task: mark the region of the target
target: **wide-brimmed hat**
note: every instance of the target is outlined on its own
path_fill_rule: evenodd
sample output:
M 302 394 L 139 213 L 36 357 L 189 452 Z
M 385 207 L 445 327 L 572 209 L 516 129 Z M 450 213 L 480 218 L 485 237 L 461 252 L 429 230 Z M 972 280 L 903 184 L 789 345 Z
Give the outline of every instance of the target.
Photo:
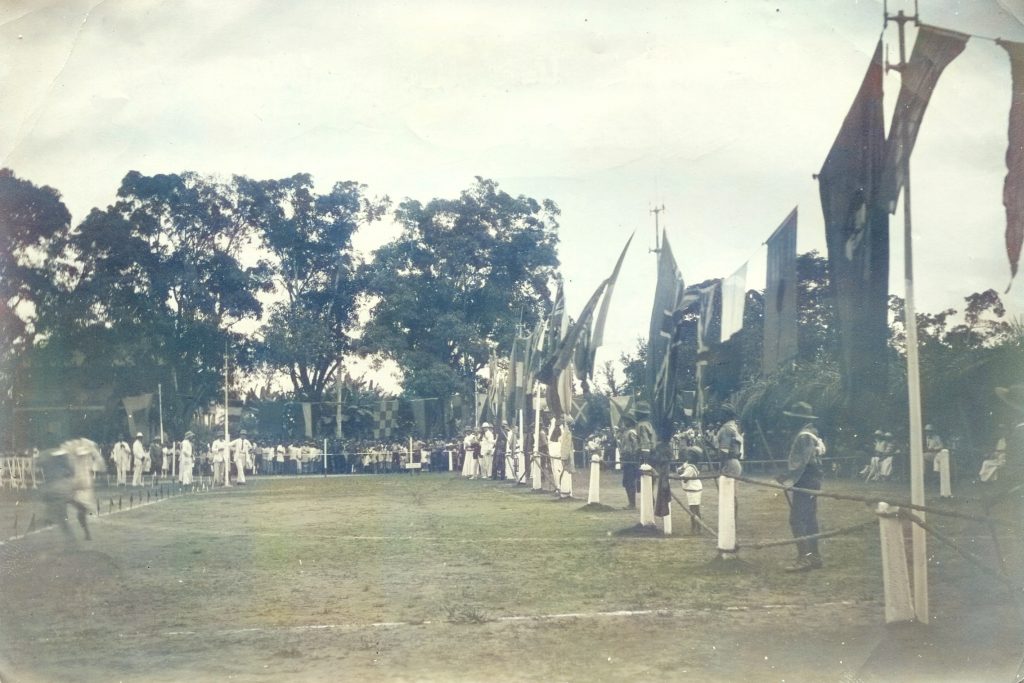
M 1015 384 L 1008 387 L 995 387 L 994 391 L 1002 401 L 1016 410 L 1024 412 L 1024 384 Z
M 877 430 L 874 432 L 874 436 L 878 437 L 882 437 L 885 435 L 884 434 L 881 430 Z
M 136 438 L 143 438 L 143 434 L 141 431 L 136 433 Z
M 186 431 L 185 435 L 184 433 L 184 438 L 194 437 L 196 435 L 191 431 Z
M 783 410 L 783 415 L 796 418 L 812 420 L 819 419 L 813 412 L 813 409 L 809 403 L 803 402 L 796 402 L 791 405 L 788 410 Z
M 491 429 L 492 425 L 487 422 L 485 422 L 481 424 L 481 428 L 484 429 Z
M 924 428 L 925 431 L 934 431 L 934 429 L 932 425 L 931 424 L 927 424 Z

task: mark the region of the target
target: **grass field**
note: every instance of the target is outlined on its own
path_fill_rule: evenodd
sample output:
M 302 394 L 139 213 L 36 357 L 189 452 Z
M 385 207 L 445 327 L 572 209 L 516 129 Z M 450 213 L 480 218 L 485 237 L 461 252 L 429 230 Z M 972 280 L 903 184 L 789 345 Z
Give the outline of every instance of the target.
M 716 562 L 713 538 L 688 536 L 689 522 L 677 513 L 673 537 L 645 538 L 619 533 L 637 523 L 613 472 L 603 478 L 602 500 L 617 509 L 599 513 L 501 482 L 466 481 L 447 474 L 253 479 L 248 486 L 175 497 L 107 516 L 111 492 L 100 492 L 103 514 L 93 521 L 94 540 L 68 546 L 53 528 L 0 545 L 0 679 L 54 681 L 386 681 L 667 680 L 728 681 L 1012 680 L 1023 651 L 1021 622 L 1006 589 L 939 544 L 931 544 L 932 626 L 884 627 L 877 527 L 822 542 L 826 569 L 800 575 L 781 571 L 794 554 L 792 546 L 740 553 L 742 562 Z M 788 537 L 786 501 L 776 491 L 741 484 L 739 542 Z M 994 564 L 983 525 L 931 516 L 930 521 Z M 873 518 L 862 503 L 821 500 L 823 530 Z M 36 507 L 31 497 L 0 494 L 0 526 L 18 509 L 23 529 Z M 1021 533 L 1003 531 L 1000 539 L 1012 573 L 1021 579 Z M 703 509 L 710 522 L 716 520 L 715 487 L 708 481 Z M 965 488 L 955 507 L 977 511 L 977 490 Z M 860 482 L 827 482 L 826 489 L 868 493 Z M 1003 515 L 1021 520 L 1020 505 Z M 586 491 L 586 478 L 578 475 L 576 491 Z

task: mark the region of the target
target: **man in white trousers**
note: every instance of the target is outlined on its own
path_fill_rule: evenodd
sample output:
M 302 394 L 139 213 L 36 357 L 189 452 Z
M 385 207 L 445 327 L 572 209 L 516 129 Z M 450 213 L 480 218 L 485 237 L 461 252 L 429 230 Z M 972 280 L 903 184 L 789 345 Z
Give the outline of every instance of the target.
M 114 444 L 111 456 L 116 469 L 118 486 L 127 486 L 127 471 L 128 473 L 131 457 L 131 450 L 129 445 L 126 441 L 122 440 Z
M 148 466 L 149 456 L 147 449 L 143 446 L 143 436 L 142 432 L 138 432 L 132 447 L 132 460 L 133 472 L 132 487 L 143 486 L 143 475 Z
M 236 484 L 245 485 L 246 481 L 244 472 L 244 468 L 248 466 L 252 444 L 247 438 L 247 431 L 243 429 L 239 433 L 239 438 L 232 443 L 233 458 L 237 473 Z

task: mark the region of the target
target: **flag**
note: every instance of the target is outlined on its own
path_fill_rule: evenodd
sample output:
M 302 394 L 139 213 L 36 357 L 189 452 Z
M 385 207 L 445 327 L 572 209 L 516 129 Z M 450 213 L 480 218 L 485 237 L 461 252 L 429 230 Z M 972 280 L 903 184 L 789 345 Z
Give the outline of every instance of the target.
M 601 304 L 594 322 L 593 329 L 588 342 L 588 351 L 589 359 L 587 365 L 588 376 L 592 375 L 595 361 L 596 351 L 603 343 L 603 334 L 611 299 L 623 261 L 633 238 L 632 233 L 621 252 L 610 277 L 608 278 Z
M 762 374 L 767 375 L 773 372 L 780 364 L 797 355 L 797 305 L 796 294 L 797 282 L 796 269 L 797 223 L 798 212 L 796 207 L 767 240 L 767 271 L 764 304 L 764 333 L 762 367 Z
M 880 393 L 886 390 L 884 358 L 888 336 L 887 318 L 889 243 L 888 215 L 885 205 L 876 199 L 885 149 L 882 91 L 881 41 L 879 42 L 859 90 L 818 176 L 825 225 L 831 288 L 835 304 L 839 337 L 841 375 L 844 388 L 855 409 L 861 407 L 861 392 Z
M 312 404 L 309 402 L 301 402 L 301 405 L 304 423 L 304 429 L 305 437 L 309 439 L 313 438 L 312 423 Z
M 715 300 L 721 281 L 717 280 L 705 287 L 695 291 L 699 305 L 699 311 L 697 337 L 698 353 L 706 353 L 710 348 L 710 330 L 713 322 L 715 306 Z
M 661 250 L 658 255 L 657 282 L 649 329 L 646 372 L 647 386 L 651 400 L 651 421 L 659 439 L 669 439 L 672 432 L 672 415 L 676 386 L 676 374 L 672 351 L 675 329 L 674 325 L 683 295 L 684 284 L 665 232 L 663 231 Z
M 891 213 L 895 211 L 899 194 L 906 180 L 904 176 L 907 161 L 911 155 L 930 97 L 943 70 L 962 52 L 969 37 L 962 33 L 921 25 L 909 61 L 901 72 L 901 85 L 885 149 L 884 168 L 878 199 Z
M 375 415 L 375 420 L 374 439 L 390 438 L 397 425 L 398 400 L 381 400 Z
M 150 435 L 149 431 L 150 427 L 149 412 L 152 401 L 152 393 L 147 393 L 134 396 L 126 396 L 121 399 L 126 412 L 130 436 L 134 438 L 137 433 L 142 432 L 148 441 Z
M 569 371 L 576 345 L 585 330 L 589 330 L 594 311 L 607 283 L 605 279 L 594 292 L 577 319 L 571 326 L 545 361 L 537 375 L 540 380 L 549 385 L 549 403 L 556 414 L 560 415 L 565 412 L 571 398 L 571 371 Z M 551 401 L 550 387 L 557 382 L 558 401 Z
M 441 418 L 439 414 L 440 400 L 436 398 L 417 398 L 409 400 L 417 436 L 426 439 L 438 435 L 441 429 L 439 423 Z
M 610 397 L 609 402 L 609 406 L 610 422 L 613 429 L 618 429 L 621 420 L 624 416 L 628 417 L 632 417 L 632 412 L 634 401 L 633 396 L 623 396 L 619 397 Z
M 1004 182 L 1003 201 L 1006 210 L 1007 222 L 1005 234 L 1005 242 L 1011 270 L 1011 282 L 1017 272 L 1024 236 L 1024 44 L 1004 41 L 996 41 L 1008 53 L 1011 63 L 1012 92 L 1009 119 L 1008 134 L 1009 142 L 1006 158 L 1008 172 Z
M 720 341 L 724 343 L 730 339 L 733 335 L 742 329 L 746 295 L 746 281 L 747 263 L 744 263 L 740 268 L 722 282 L 722 302 L 720 332 Z

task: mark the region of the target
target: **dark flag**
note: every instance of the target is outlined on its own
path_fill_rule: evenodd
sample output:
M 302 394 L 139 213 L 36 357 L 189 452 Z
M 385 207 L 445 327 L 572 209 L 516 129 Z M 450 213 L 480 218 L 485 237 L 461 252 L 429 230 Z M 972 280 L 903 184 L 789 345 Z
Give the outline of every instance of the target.
M 885 354 L 888 335 L 887 318 L 889 243 L 888 215 L 885 204 L 876 200 L 885 148 L 882 90 L 881 42 L 879 42 L 860 88 L 818 176 L 825 225 L 831 288 L 836 308 L 840 347 L 841 374 L 846 393 L 856 407 L 861 406 L 861 392 L 880 393 L 886 390 Z
M 891 214 L 895 210 L 900 191 L 905 181 L 905 161 L 910 157 L 929 101 L 938 79 L 944 70 L 963 50 L 969 36 L 957 32 L 921 25 L 909 61 L 901 73 L 901 85 L 885 150 L 884 171 L 880 192 L 878 198 Z
M 594 366 L 596 352 L 603 342 L 603 335 L 610 303 L 620 270 L 626 254 L 633 238 L 632 233 L 625 245 L 607 282 L 603 298 L 595 320 L 592 333 L 589 342 L 589 367 L 591 374 Z
M 606 279 L 597 288 L 574 323 L 568 327 L 567 331 L 559 340 L 557 345 L 550 353 L 537 374 L 537 378 L 548 386 L 547 396 L 549 408 L 557 415 L 568 412 L 571 395 L 571 384 L 568 394 L 565 385 L 566 379 L 563 375 L 567 372 L 573 357 L 574 350 L 584 330 L 589 331 L 594 311 L 607 283 Z
M 1017 272 L 1024 236 L 1024 44 L 1004 41 L 997 41 L 1008 53 L 1011 63 L 1012 91 L 1008 132 L 1009 142 L 1006 158 L 1008 172 L 1004 184 L 1003 200 L 1006 211 L 1007 221 L 1005 236 L 1006 247 L 1011 269 L 1011 282 Z
M 674 407 L 676 387 L 676 374 L 672 354 L 676 323 L 684 290 L 684 283 L 665 233 L 663 232 L 662 244 L 658 261 L 657 282 L 649 330 L 646 372 L 646 382 L 651 401 L 651 422 L 659 440 L 668 440 L 672 433 L 672 414 Z
M 767 266 L 766 289 L 764 301 L 764 333 L 762 367 L 762 375 L 771 374 L 782 363 L 797 355 L 797 304 L 796 295 L 797 287 L 796 262 L 798 209 L 794 209 L 767 241 Z
M 440 407 L 440 400 L 435 398 L 426 398 L 424 399 L 409 399 L 417 435 L 425 439 L 439 435 L 442 430 L 441 424 L 442 418 Z

